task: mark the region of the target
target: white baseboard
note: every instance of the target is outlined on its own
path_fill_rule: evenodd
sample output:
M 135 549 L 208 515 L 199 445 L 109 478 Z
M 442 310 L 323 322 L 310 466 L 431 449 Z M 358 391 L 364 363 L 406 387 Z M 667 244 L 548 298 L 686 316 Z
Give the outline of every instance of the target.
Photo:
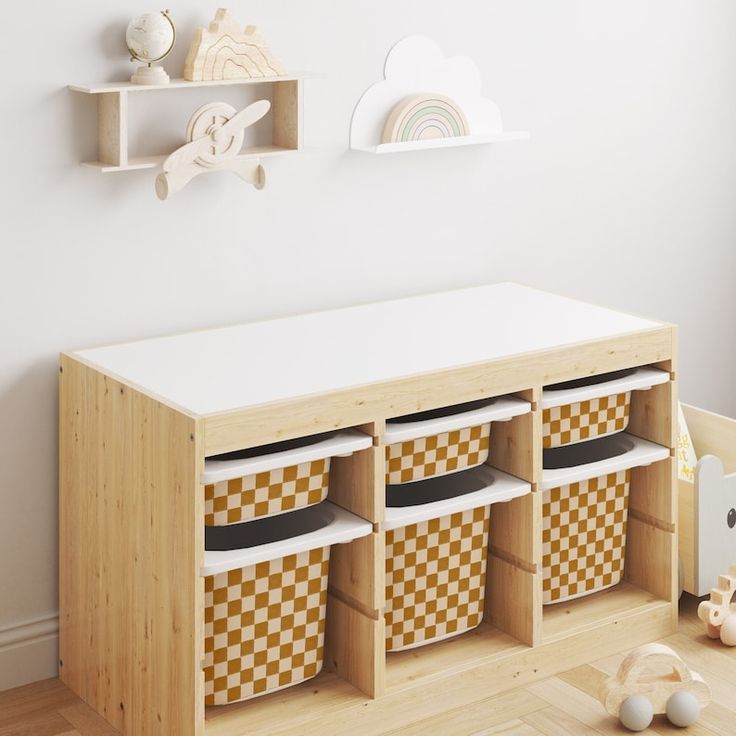
M 20 686 L 31 682 L 58 676 L 58 616 L 53 614 L 48 616 L 0 628 L 0 691 Z

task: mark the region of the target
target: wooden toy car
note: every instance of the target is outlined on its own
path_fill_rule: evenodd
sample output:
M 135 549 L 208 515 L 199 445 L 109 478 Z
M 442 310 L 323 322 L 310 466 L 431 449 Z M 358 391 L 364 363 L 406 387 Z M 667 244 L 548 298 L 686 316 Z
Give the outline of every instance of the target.
M 647 728 L 654 714 L 665 714 L 676 726 L 686 726 L 695 721 L 701 709 L 710 702 L 711 694 L 709 687 L 698 673 L 691 671 L 684 661 L 669 647 L 659 644 L 648 644 L 634 650 L 627 655 L 616 674 L 603 683 L 600 693 L 600 699 L 608 713 L 619 718 L 625 727 L 637 731 Z

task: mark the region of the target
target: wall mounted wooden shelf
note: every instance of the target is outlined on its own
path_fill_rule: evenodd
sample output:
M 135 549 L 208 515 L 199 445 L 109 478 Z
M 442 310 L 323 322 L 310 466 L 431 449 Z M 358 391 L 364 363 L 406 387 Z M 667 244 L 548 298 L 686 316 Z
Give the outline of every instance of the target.
M 237 159 L 258 159 L 269 156 L 292 154 L 303 149 L 303 81 L 319 75 L 304 72 L 291 75 L 244 79 L 190 82 L 182 79 L 172 79 L 168 85 L 141 85 L 128 82 L 68 86 L 71 91 L 97 96 L 98 110 L 98 159 L 82 164 L 106 173 L 155 168 L 161 165 L 170 152 L 143 157 L 130 155 L 128 135 L 128 115 L 131 95 L 136 98 L 147 92 L 180 90 L 198 88 L 271 85 L 271 118 L 272 138 L 270 145 L 245 147 Z M 177 126 L 182 128 L 185 121 L 178 121 Z
M 674 451 L 676 432 L 675 327 L 511 284 L 499 284 L 63 354 L 60 377 L 60 678 L 125 736 L 165 733 L 179 736 L 312 735 L 389 732 L 477 699 L 587 662 L 674 633 L 677 625 L 677 560 Z M 213 455 L 350 427 L 369 436 L 372 443 L 350 457 L 333 459 L 328 500 L 374 525 L 372 534 L 333 549 L 327 617 L 325 669 L 315 678 L 273 694 L 226 706 L 204 707 L 204 586 L 200 573 L 204 558 L 204 490 L 201 480 L 205 459 Z M 531 484 L 531 493 L 491 507 L 485 618 L 479 627 L 461 636 L 407 651 L 386 654 L 384 639 L 385 422 L 393 417 L 506 394 L 531 402 L 531 411 L 494 426 L 487 464 Z M 599 593 L 553 605 L 542 606 L 542 389 L 545 385 L 640 366 L 653 366 L 668 372 L 668 382 L 632 394 L 628 433 L 670 449 L 670 455 L 631 472 L 625 581 Z M 315 347 L 314 334 L 330 336 Z M 412 324 L 411 333 L 390 326 Z

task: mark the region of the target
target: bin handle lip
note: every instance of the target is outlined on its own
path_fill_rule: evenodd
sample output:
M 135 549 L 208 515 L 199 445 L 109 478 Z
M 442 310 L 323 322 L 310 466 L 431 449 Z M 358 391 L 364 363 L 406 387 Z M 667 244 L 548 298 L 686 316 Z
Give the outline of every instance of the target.
M 200 570 L 200 576 L 208 576 L 265 562 L 289 555 L 336 544 L 346 543 L 371 534 L 373 530 L 373 524 L 326 500 L 316 508 L 328 523 L 320 529 L 304 534 L 250 548 L 221 551 L 205 551 L 203 564 Z
M 382 525 L 382 529 L 387 531 L 472 509 L 498 502 L 502 502 L 531 493 L 531 484 L 487 465 L 463 472 L 481 474 L 487 484 L 485 488 L 448 499 L 444 499 L 424 504 L 402 507 L 387 507 L 385 513 L 385 521 Z M 406 494 L 411 494 L 411 486 L 416 484 L 405 484 Z M 451 481 L 452 475 L 443 476 Z
M 666 447 L 627 433 L 621 433 L 615 437 L 627 440 L 631 445 L 630 449 L 619 455 L 594 462 L 562 468 L 543 470 L 540 490 L 544 491 L 577 482 L 587 480 L 636 467 L 648 465 L 670 457 L 670 450 Z
M 667 383 L 670 379 L 670 372 L 648 366 L 636 368 L 630 375 L 583 387 L 558 390 L 543 389 L 540 405 L 542 410 L 616 394 L 624 393 L 635 390 L 647 390 L 656 385 Z
M 515 397 L 501 396 L 488 405 L 446 416 L 412 422 L 404 422 L 393 424 L 388 419 L 382 441 L 386 445 L 426 437 L 445 432 L 476 426 L 494 421 L 503 421 L 531 412 L 531 403 Z
M 372 447 L 373 437 L 356 429 L 349 428 L 338 432 L 334 435 L 305 446 L 243 459 L 221 460 L 211 459 L 205 460 L 205 466 L 200 478 L 201 484 L 205 485 L 233 479 L 339 455 L 343 456 Z

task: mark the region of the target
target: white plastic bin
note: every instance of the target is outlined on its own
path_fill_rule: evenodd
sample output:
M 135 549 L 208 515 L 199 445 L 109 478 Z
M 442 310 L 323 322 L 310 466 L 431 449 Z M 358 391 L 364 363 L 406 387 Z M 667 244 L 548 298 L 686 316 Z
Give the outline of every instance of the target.
M 328 501 L 278 518 L 257 520 L 237 526 L 215 527 L 206 530 L 205 563 L 201 572 L 205 579 L 205 705 L 220 705 L 245 700 L 293 685 L 316 676 L 322 669 L 330 545 L 349 542 L 372 532 L 372 525 Z
M 205 526 L 223 526 L 281 514 L 320 503 L 327 498 L 331 457 L 348 455 L 371 446 L 373 438 L 352 428 L 338 432 L 317 435 L 225 454 L 207 459 L 201 481 L 205 488 Z
M 647 390 L 655 386 L 669 381 L 669 372 L 647 366 L 582 378 L 545 387 L 542 394 L 541 407 L 543 411 L 543 447 L 552 448 L 585 441 L 623 431 L 628 426 L 631 394 L 635 390 Z
M 670 449 L 625 433 L 621 433 L 588 442 L 544 451 L 544 467 L 541 488 L 543 495 L 543 604 L 549 604 L 574 599 L 615 585 L 623 578 L 630 475 L 631 468 L 647 465 L 669 457 Z
M 456 472 L 483 464 L 489 456 L 491 422 L 496 421 L 506 421 L 515 416 L 527 413 L 531 410 L 530 403 L 514 397 L 499 397 L 388 419 L 383 440 L 386 447 L 386 484 L 408 483 Z
M 386 547 L 386 601 L 385 614 L 387 651 L 399 651 L 451 637 L 476 627 L 482 621 L 484 604 L 490 505 L 530 493 L 530 484 L 495 469 L 484 466 L 462 472 L 413 483 L 410 492 L 402 485 L 387 487 L 387 506 L 384 526 Z

